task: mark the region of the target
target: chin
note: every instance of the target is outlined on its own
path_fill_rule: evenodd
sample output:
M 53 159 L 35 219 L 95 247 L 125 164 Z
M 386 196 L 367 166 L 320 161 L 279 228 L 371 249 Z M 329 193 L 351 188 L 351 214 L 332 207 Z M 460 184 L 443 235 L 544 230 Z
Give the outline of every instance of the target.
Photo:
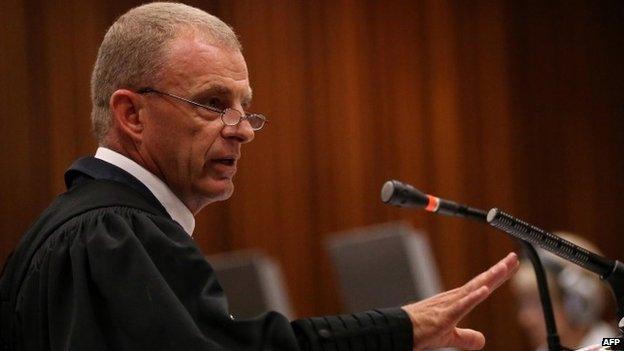
M 234 183 L 230 180 L 221 180 L 219 181 L 212 181 L 208 186 L 202 187 L 198 187 L 196 194 L 200 194 L 200 196 L 208 200 L 208 203 L 227 200 L 233 195 L 234 189 Z
M 234 187 L 232 185 L 232 187 L 228 189 L 222 193 L 218 195 L 217 196 L 215 201 L 223 201 L 228 199 L 232 196 L 234 191 Z

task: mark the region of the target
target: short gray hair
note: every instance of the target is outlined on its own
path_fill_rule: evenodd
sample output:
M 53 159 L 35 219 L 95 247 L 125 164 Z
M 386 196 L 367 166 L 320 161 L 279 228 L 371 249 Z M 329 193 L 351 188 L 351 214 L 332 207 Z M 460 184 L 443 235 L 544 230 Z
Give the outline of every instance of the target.
M 91 78 L 92 118 L 92 128 L 98 142 L 101 146 L 112 124 L 112 117 L 109 105 L 110 96 L 117 90 L 122 88 L 137 89 L 158 82 L 166 64 L 166 56 L 168 45 L 183 31 L 195 31 L 214 44 L 222 45 L 241 50 L 241 45 L 232 28 L 218 18 L 199 9 L 179 3 L 156 2 L 144 5 L 131 9 L 116 20 L 108 30 L 100 47 Z

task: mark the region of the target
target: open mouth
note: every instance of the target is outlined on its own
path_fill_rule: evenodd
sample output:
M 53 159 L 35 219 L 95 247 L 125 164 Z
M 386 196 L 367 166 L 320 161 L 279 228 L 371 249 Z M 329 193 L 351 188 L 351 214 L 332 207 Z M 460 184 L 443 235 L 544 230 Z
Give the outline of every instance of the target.
M 233 166 L 235 163 L 235 159 L 233 158 L 221 158 L 219 159 L 214 159 L 213 162 L 219 163 L 228 166 Z

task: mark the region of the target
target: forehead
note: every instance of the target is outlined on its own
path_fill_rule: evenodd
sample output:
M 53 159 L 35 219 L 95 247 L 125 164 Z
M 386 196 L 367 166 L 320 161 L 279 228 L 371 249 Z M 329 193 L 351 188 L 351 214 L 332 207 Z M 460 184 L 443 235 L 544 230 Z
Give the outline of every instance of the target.
M 227 90 L 229 94 L 242 99 L 247 99 L 251 97 L 251 89 L 249 83 L 247 67 L 241 52 L 237 49 L 221 45 L 213 44 L 197 35 L 192 33 L 185 33 L 172 41 L 168 48 L 166 58 L 166 65 L 162 82 L 169 88 L 180 89 L 185 92 L 194 94 L 206 89 L 213 89 Z

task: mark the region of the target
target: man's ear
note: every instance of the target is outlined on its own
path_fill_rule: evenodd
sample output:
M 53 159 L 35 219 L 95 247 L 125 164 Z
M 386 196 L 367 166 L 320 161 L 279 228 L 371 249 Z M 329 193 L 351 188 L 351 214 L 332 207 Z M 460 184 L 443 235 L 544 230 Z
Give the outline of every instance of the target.
M 132 140 L 139 141 L 142 139 L 142 133 L 144 129 L 144 120 L 139 116 L 139 112 L 142 108 L 141 95 L 126 89 L 119 89 L 112 94 L 109 103 L 109 107 L 112 114 L 113 122 L 121 135 L 131 138 Z

